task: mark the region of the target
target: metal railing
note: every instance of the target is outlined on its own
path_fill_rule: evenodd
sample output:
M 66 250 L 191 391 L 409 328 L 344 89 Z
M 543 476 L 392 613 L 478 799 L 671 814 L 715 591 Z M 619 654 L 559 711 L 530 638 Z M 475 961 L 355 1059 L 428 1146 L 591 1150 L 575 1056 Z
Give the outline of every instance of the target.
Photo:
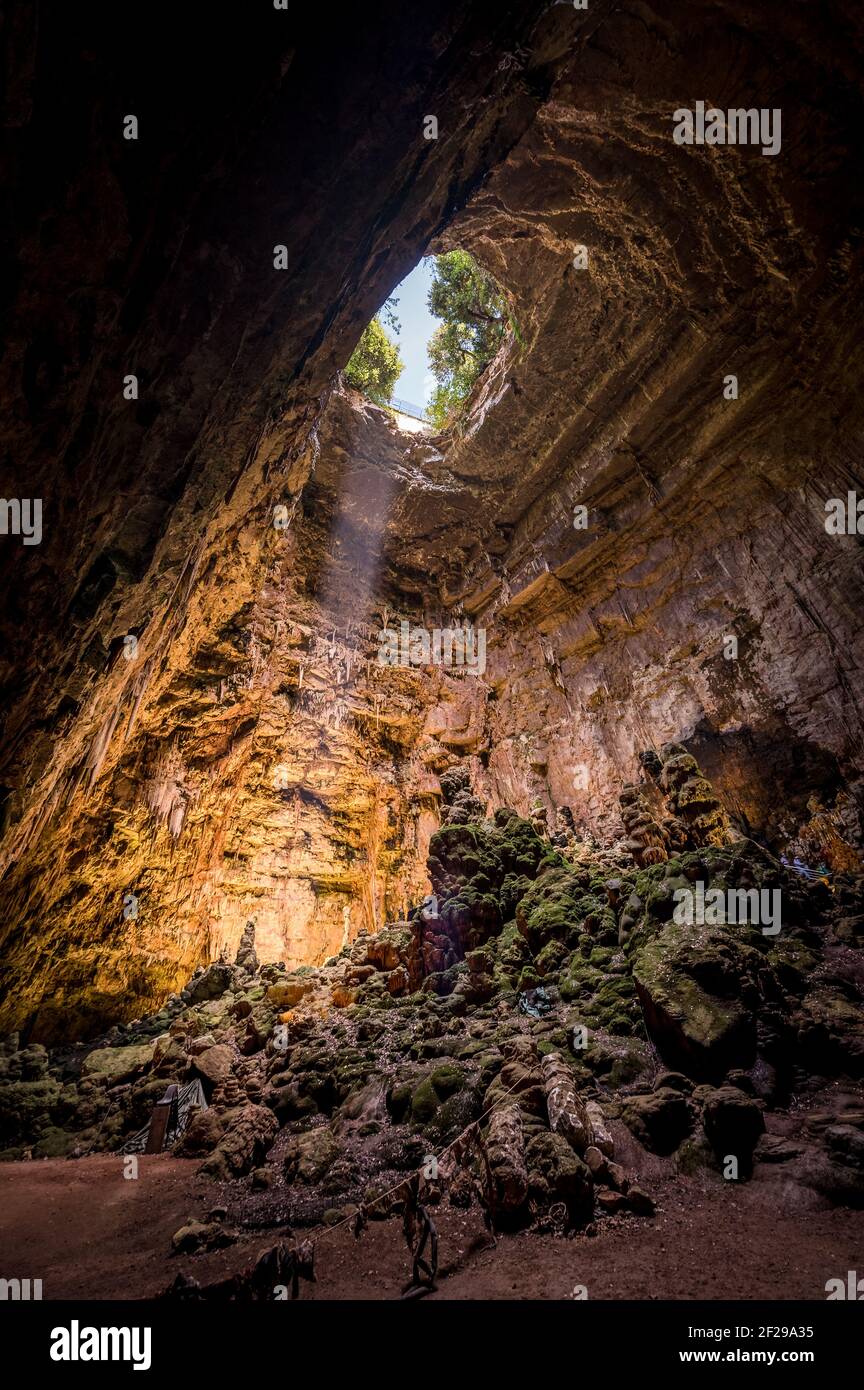
M 401 413 L 413 418 L 426 422 L 428 422 L 428 417 L 424 409 L 414 404 L 403 399 L 393 396 L 389 403 L 391 407 Z

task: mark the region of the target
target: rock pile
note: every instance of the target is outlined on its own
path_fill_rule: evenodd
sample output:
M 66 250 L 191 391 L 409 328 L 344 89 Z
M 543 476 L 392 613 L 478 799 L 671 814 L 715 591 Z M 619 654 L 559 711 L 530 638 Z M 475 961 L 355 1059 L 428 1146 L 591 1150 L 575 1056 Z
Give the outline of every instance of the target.
M 689 1170 L 695 1165 L 721 1172 L 732 1155 L 742 1178 L 757 1164 L 797 1163 L 803 1180 L 846 1201 L 864 1160 L 864 1114 L 851 1103 L 783 1148 L 766 1128 L 766 1116 L 785 1113 L 791 1098 L 834 1076 L 852 1087 L 864 1074 L 864 1018 L 861 1011 L 861 879 L 839 875 L 831 887 L 800 878 L 751 841 L 692 844 L 718 834 L 721 823 L 693 767 L 672 749 L 659 774 L 677 792 L 698 785 L 677 808 L 700 807 L 687 823 L 691 847 L 678 852 L 664 830 L 664 858 L 643 854 L 635 867 L 586 846 L 557 848 L 514 812 L 500 809 L 492 819 L 445 823 L 430 841 L 429 870 L 434 892 L 408 916 L 374 935 L 363 933 L 318 968 L 258 964 L 250 922 L 234 963 L 220 960 L 201 970 L 158 1013 L 72 1048 L 50 1050 L 7 1037 L 0 1053 L 4 1158 L 117 1150 L 144 1125 L 168 1084 L 200 1079 L 210 1107 L 195 1114 L 174 1150 L 223 1182 L 245 1177 L 264 1195 L 276 1184 L 298 1224 L 322 1221 L 329 1212 L 366 1209 L 391 1185 L 473 1132 L 478 1155 L 454 1170 L 447 1191 L 455 1204 L 481 1196 L 496 1226 L 564 1230 L 603 1216 L 648 1214 L 652 1200 L 615 1156 L 636 1144 Z M 676 920 L 675 901 L 698 882 L 705 892 L 781 893 L 782 931 L 768 936 L 753 922 Z

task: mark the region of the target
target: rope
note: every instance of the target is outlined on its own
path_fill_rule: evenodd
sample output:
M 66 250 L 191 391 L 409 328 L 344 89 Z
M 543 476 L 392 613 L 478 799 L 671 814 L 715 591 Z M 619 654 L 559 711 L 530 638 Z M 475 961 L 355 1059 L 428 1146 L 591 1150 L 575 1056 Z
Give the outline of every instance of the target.
M 303 1237 L 307 1240 L 313 1240 L 317 1249 L 317 1243 L 314 1239 L 317 1232 L 322 1233 L 317 1237 L 318 1241 L 354 1220 L 354 1214 L 326 1227 L 320 1224 Z M 493 1112 L 522 1082 L 521 1078 L 480 1115 L 472 1124 L 479 1126 L 487 1116 Z M 402 1178 L 398 1183 L 375 1198 L 373 1205 L 380 1203 L 400 1189 L 408 1179 Z M 465 1131 L 463 1131 L 441 1151 L 440 1155 L 434 1156 L 437 1164 L 458 1143 Z M 524 1037 L 526 1031 L 526 1026 L 519 1029 Z M 419 1168 L 416 1172 L 423 1172 Z

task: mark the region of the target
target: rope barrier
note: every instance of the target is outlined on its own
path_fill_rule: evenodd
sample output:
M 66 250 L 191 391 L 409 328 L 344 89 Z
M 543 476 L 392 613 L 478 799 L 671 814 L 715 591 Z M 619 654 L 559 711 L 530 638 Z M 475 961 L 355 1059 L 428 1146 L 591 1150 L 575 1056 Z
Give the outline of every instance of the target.
M 516 1082 L 485 1111 L 441 1151 L 440 1155 L 433 1155 L 437 1164 L 441 1162 L 447 1153 L 457 1145 L 464 1134 L 474 1126 L 478 1126 L 522 1083 L 521 1079 Z M 317 1245 L 316 1232 L 320 1232 L 318 1241 L 354 1220 L 354 1214 L 330 1226 L 324 1226 L 320 1223 L 303 1238 Z M 377 1205 L 396 1192 L 410 1179 L 403 1178 L 391 1188 L 376 1197 L 371 1205 Z M 520 1028 L 521 1035 L 525 1036 L 527 1028 Z M 414 1173 L 422 1173 L 422 1167 Z

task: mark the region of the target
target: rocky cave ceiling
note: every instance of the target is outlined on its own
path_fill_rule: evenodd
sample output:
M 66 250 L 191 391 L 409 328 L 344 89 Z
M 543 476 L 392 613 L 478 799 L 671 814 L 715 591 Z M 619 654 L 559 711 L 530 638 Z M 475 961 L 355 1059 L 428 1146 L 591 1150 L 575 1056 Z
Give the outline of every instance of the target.
M 13 198 L 3 239 L 3 496 L 43 498 L 42 544 L 2 538 L 2 1024 L 54 1039 L 134 1016 L 238 939 L 253 916 L 261 959 L 317 963 L 362 927 L 378 926 L 426 891 L 426 846 L 439 821 L 440 772 L 464 758 L 487 806 L 567 808 L 586 833 L 621 834 L 618 794 L 638 773 L 640 751 L 678 740 L 697 752 L 733 819 L 777 850 L 818 825 L 822 850 L 854 855 L 861 845 L 861 575 L 859 538 L 825 534 L 825 501 L 860 486 L 861 92 L 862 17 L 853 4 L 631 3 L 471 5 L 432 3 L 344 15 L 257 13 L 239 27 L 216 10 L 196 24 L 146 25 L 132 48 L 109 15 L 34 6 L 4 18 L 4 168 Z M 466 247 L 510 293 L 521 332 L 489 369 L 466 417 L 450 435 L 407 436 L 338 377 L 368 319 L 424 252 Z M 485 673 L 379 667 L 377 631 L 400 618 L 435 626 L 464 617 L 488 633 Z M 782 151 L 675 146 L 670 113 L 701 98 L 717 105 L 783 109 Z M 139 140 L 122 139 L 124 113 L 139 114 Z M 439 139 L 422 138 L 428 112 L 439 117 Z M 125 374 L 139 378 L 138 400 L 124 399 Z M 739 399 L 724 398 L 726 374 L 738 376 Z

